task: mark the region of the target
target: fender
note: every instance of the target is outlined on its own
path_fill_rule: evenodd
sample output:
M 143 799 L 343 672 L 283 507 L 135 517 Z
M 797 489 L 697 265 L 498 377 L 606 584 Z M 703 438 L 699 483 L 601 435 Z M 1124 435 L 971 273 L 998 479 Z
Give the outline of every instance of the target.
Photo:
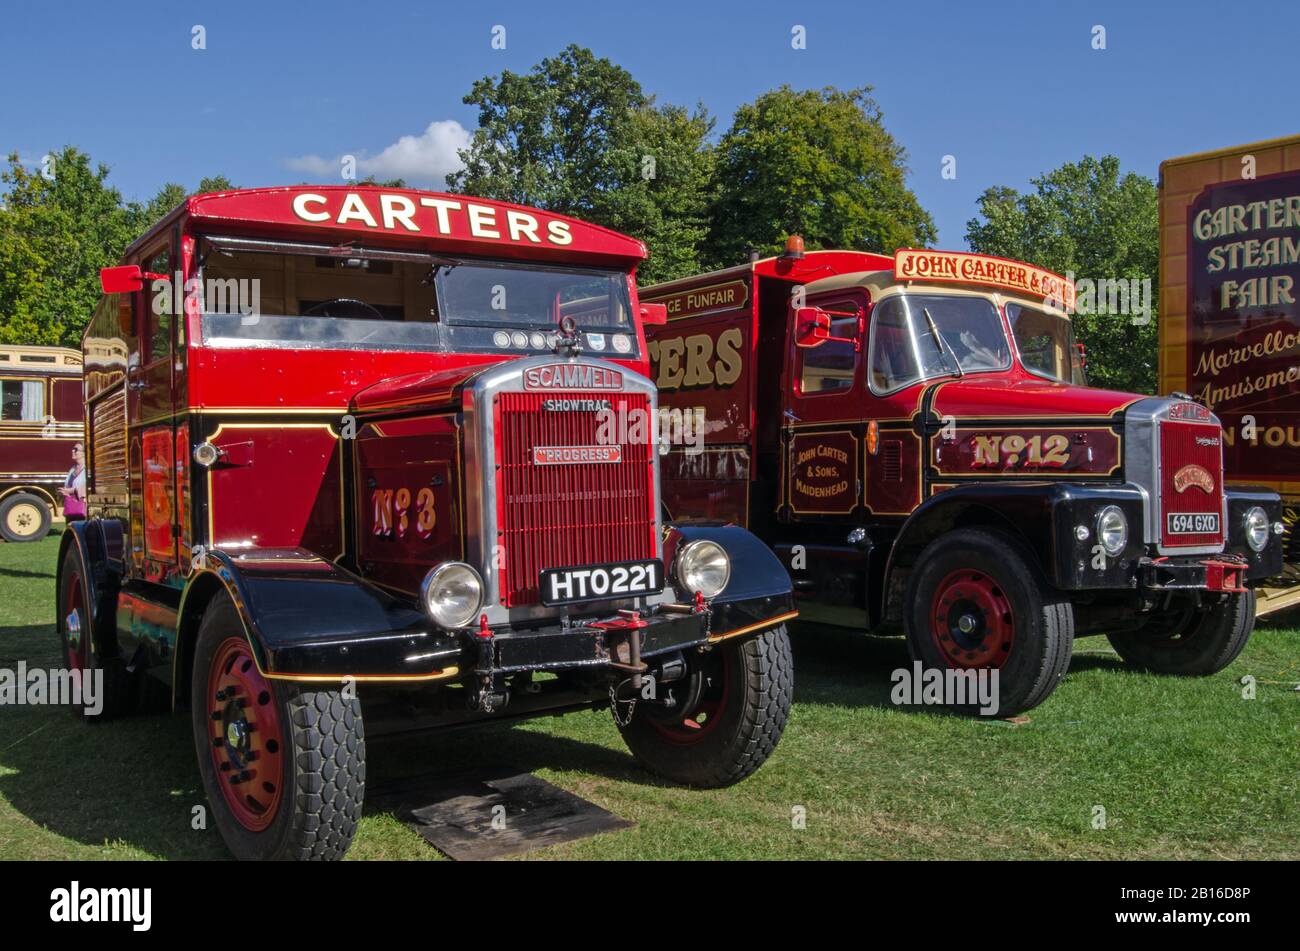
M 1284 557 L 1282 537 L 1272 533 L 1269 542 L 1261 552 L 1252 551 L 1246 540 L 1244 520 L 1247 510 L 1257 505 L 1264 509 L 1272 526 L 1283 522 L 1281 498 L 1275 491 L 1266 487 L 1245 485 L 1229 485 L 1224 488 L 1227 499 L 1227 542 L 1224 550 L 1245 558 L 1248 565 L 1246 575 L 1247 581 L 1258 581 L 1283 574 Z
M 124 533 L 120 522 L 114 518 L 68 521 L 61 537 L 56 572 L 56 602 L 62 589 L 63 561 L 69 548 L 75 545 L 84 568 L 88 599 L 92 607 L 91 632 L 91 646 L 101 658 L 105 649 L 116 651 L 116 596 L 123 574 Z
M 454 640 L 433 627 L 423 613 L 320 556 L 303 549 L 243 549 L 233 552 L 206 550 L 191 576 L 180 603 L 178 627 L 183 641 L 191 642 L 215 584 L 232 597 L 262 675 L 269 679 L 332 682 L 343 680 L 424 681 L 455 677 L 456 667 L 439 667 L 435 661 L 456 646 Z M 188 648 L 176 651 L 173 661 L 173 684 L 186 683 L 182 658 L 190 656 Z
M 795 618 L 798 613 L 794 606 L 792 582 L 785 567 L 765 543 L 745 529 L 729 525 L 692 524 L 666 527 L 664 550 L 669 579 L 676 578 L 673 571 L 676 548 L 687 541 L 705 539 L 714 541 L 726 550 L 731 560 L 731 574 L 727 587 L 709 603 L 713 616 L 711 623 L 711 640 L 742 636 Z
M 967 484 L 948 489 L 925 500 L 904 522 L 891 549 L 885 568 L 885 599 L 896 583 L 899 570 L 912 567 L 927 543 L 953 528 L 984 526 L 1002 530 L 1024 546 L 1048 582 L 1064 589 L 1124 587 L 1124 560 L 1140 558 L 1143 552 L 1141 532 L 1144 496 L 1138 487 L 1127 484 L 1085 485 L 1056 482 L 998 484 Z M 1094 514 L 1108 504 L 1119 506 L 1130 524 L 1129 546 L 1101 570 L 1079 570 L 1080 560 L 1087 566 L 1095 539 L 1078 540 L 1073 531 L 1078 524 L 1092 525 Z

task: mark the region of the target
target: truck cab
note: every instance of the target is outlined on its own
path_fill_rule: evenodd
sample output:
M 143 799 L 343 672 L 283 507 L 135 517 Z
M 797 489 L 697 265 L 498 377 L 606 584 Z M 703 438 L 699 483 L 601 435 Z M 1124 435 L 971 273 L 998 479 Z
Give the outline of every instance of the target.
M 661 516 L 659 457 L 651 442 L 658 401 L 648 371 L 644 325 L 662 317 L 662 308 L 639 302 L 634 272 L 647 250 L 634 239 L 562 215 L 464 196 L 360 185 L 237 190 L 190 197 L 129 248 L 122 263 L 101 275 L 105 293 L 84 334 L 86 410 L 90 445 L 89 518 L 63 539 L 58 584 L 59 632 L 69 667 L 105 678 L 109 714 L 130 712 L 143 695 L 189 712 L 201 777 L 224 841 L 239 858 L 338 858 L 348 849 L 364 799 L 365 735 L 607 705 L 639 761 L 677 782 L 715 787 L 739 781 L 768 758 L 785 723 L 792 688 L 784 622 L 795 615 L 790 580 L 771 551 L 743 529 L 674 526 Z
M 1280 499 L 1270 490 L 1224 485 L 1220 426 L 1209 410 L 1186 396 L 1148 397 L 1087 387 L 1085 357 L 1070 328 L 1074 289 L 1065 279 L 1028 264 L 957 252 L 901 250 L 894 256 L 844 251 L 805 251 L 794 240 L 783 256 L 643 289 L 643 299 L 665 304 L 669 321 L 650 330 L 650 357 L 663 404 L 694 419 L 703 439 L 673 449 L 664 461 L 665 502 L 674 520 L 746 525 L 779 553 L 793 580 L 803 618 L 870 631 L 904 629 L 913 658 L 932 669 L 999 672 L 1002 715 L 1021 712 L 1044 700 L 1067 670 L 1074 637 L 1105 633 L 1125 660 L 1150 669 L 1203 675 L 1222 668 L 1238 654 L 1253 627 L 1253 585 L 1281 569 Z

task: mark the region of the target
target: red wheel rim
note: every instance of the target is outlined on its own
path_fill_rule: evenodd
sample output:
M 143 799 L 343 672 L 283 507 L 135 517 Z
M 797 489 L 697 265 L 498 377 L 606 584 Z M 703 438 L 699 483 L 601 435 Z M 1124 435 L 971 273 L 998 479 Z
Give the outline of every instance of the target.
M 727 649 L 724 660 L 709 665 L 700 675 L 711 678 L 712 683 L 706 683 L 701 699 L 690 716 L 675 720 L 647 718 L 653 729 L 669 742 L 681 746 L 690 746 L 700 743 L 717 730 L 727 705 L 734 664 L 733 651 Z
M 930 623 L 933 640 L 949 667 L 967 669 L 1003 667 L 1010 656 L 1015 638 L 1014 619 L 1009 599 L 996 580 L 984 572 L 973 569 L 961 569 L 946 576 L 936 589 L 931 604 Z
M 285 746 L 275 694 L 270 684 L 259 672 L 246 638 L 232 635 L 219 645 L 209 670 L 207 696 L 207 715 L 210 726 L 209 740 L 215 775 L 230 811 L 241 825 L 253 832 L 264 830 L 275 819 L 281 799 Z
M 84 604 L 80 574 L 74 571 L 69 578 L 63 623 L 63 635 L 65 640 L 67 661 L 70 671 L 83 671 L 88 667 L 87 659 L 88 641 L 85 630 L 86 620 L 82 615 Z

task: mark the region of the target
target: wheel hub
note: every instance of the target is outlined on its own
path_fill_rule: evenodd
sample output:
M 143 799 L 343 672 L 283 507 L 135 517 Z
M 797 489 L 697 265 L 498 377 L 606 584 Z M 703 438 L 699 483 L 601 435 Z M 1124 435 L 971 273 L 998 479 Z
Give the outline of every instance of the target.
M 87 660 L 83 655 L 83 625 L 81 613 L 82 597 L 81 579 L 79 573 L 72 572 L 68 578 L 66 607 L 67 611 L 63 620 L 64 628 L 63 635 L 66 645 L 66 658 L 70 670 L 77 671 L 87 668 Z
M 231 813 L 240 824 L 251 831 L 262 831 L 274 820 L 283 797 L 284 738 L 274 691 L 258 669 L 246 639 L 241 636 L 232 636 L 221 643 L 214 656 L 208 679 L 208 719 L 211 724 L 211 752 L 215 775 Z
M 675 745 L 692 745 L 701 742 L 719 726 L 728 702 L 732 679 L 736 676 L 734 650 L 714 651 L 704 657 L 694 659 L 696 666 L 691 670 L 674 703 L 660 707 L 647 706 L 644 711 L 646 720 L 657 733 Z
M 969 669 L 1003 666 L 1009 657 L 1014 639 L 1015 629 L 1009 598 L 995 579 L 979 570 L 963 569 L 951 573 L 939 584 L 934 593 L 930 615 L 932 636 L 944 659 L 951 667 Z
M 65 618 L 65 637 L 72 656 L 77 656 L 80 650 L 81 636 L 81 623 L 79 611 L 74 608 Z

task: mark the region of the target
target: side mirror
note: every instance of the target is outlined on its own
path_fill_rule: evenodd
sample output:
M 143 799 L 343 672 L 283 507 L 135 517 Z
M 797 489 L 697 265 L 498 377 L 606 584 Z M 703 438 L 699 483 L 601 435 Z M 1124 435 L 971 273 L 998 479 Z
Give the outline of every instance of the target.
M 801 307 L 796 310 L 796 346 L 802 348 L 815 348 L 830 339 L 831 321 L 831 314 L 816 307 Z
M 1084 344 L 1077 341 L 1074 345 L 1079 359 L 1080 364 L 1085 370 L 1087 366 L 1087 361 L 1086 348 Z
M 112 294 L 133 293 L 139 291 L 143 288 L 143 275 L 139 265 L 124 265 L 101 269 L 100 276 L 103 293 Z
M 643 325 L 652 326 L 659 326 L 668 324 L 667 305 L 662 303 L 642 303 L 639 308 Z

